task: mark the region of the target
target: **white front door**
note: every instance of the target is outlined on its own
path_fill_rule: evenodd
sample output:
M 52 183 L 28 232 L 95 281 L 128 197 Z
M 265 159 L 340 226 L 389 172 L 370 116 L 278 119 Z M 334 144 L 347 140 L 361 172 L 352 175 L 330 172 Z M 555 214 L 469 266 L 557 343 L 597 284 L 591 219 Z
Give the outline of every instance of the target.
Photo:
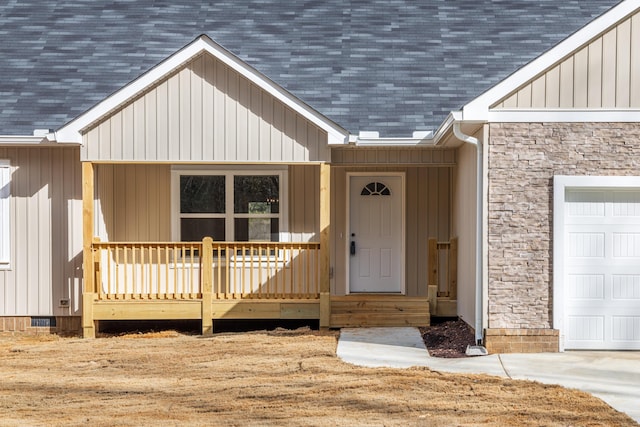
M 403 175 L 394 175 L 349 175 L 349 217 L 348 246 L 349 268 L 349 293 L 404 293 L 404 227 L 403 223 L 404 201 Z

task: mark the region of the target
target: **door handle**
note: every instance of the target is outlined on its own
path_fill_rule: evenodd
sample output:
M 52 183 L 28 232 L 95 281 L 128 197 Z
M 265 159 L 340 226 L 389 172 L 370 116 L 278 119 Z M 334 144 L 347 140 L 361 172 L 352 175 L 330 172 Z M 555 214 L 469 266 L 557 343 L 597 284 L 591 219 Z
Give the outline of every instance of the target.
M 354 240 L 353 241 L 353 237 L 355 237 L 355 233 L 352 233 L 352 240 L 350 244 L 350 253 L 352 256 L 356 254 L 356 244 Z

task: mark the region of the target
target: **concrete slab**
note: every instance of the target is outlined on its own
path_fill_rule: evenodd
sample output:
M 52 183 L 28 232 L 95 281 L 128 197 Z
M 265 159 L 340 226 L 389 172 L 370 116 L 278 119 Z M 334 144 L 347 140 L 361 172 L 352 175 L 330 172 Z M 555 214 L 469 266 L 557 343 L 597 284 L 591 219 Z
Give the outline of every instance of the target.
M 382 327 L 378 328 L 342 328 L 337 348 L 337 355 L 346 362 L 361 366 L 405 368 L 415 366 L 421 366 L 428 367 L 434 370 L 446 372 L 457 372 L 506 376 L 497 355 L 478 357 L 455 359 L 434 358 L 430 356 L 418 329 L 411 327 Z
M 344 361 L 360 366 L 406 368 L 414 366 L 424 366 L 436 371 L 455 373 L 478 374 L 485 374 L 516 379 L 531 380 L 549 384 L 555 384 L 588 392 L 601 399 L 616 409 L 629 415 L 640 423 L 640 351 L 605 352 L 583 351 L 578 352 L 521 354 L 502 354 L 454 359 L 447 359 L 430 357 L 418 329 L 408 328 L 342 328 L 337 348 L 337 355 Z
M 631 416 L 635 421 L 640 422 L 640 351 L 619 351 L 615 352 L 597 351 L 568 351 L 563 353 L 515 354 L 505 354 L 499 355 L 506 372 L 511 378 L 532 380 L 548 384 L 555 384 L 587 392 L 601 399 L 614 408 Z
M 341 328 L 337 349 L 337 355 L 346 362 L 361 366 L 372 367 L 388 367 L 405 368 L 413 366 L 426 366 L 429 356 L 419 331 L 417 328 L 391 327 L 381 327 L 377 328 Z

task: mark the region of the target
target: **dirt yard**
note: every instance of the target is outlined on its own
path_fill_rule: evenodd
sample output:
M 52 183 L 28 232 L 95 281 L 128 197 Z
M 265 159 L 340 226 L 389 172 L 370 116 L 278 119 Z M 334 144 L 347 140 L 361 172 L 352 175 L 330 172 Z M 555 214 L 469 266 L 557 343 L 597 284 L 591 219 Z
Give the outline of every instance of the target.
M 292 331 L 225 333 L 206 338 L 170 332 L 128 335 L 87 340 L 52 336 L 30 337 L 0 337 L 0 425 L 5 426 L 175 426 L 343 426 L 474 426 L 478 425 L 603 426 L 635 425 L 631 419 L 588 394 L 559 387 L 480 376 L 442 374 L 423 369 L 375 369 L 356 367 L 341 362 L 335 355 L 337 333 L 301 329 Z

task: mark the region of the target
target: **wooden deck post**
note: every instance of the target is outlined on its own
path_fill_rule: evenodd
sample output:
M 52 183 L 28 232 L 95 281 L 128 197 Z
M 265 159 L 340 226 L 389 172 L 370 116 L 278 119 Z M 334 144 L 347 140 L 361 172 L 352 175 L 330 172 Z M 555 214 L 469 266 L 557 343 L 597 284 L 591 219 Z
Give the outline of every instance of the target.
M 83 337 L 88 338 L 95 338 L 96 327 L 93 317 L 93 305 L 96 290 L 95 285 L 94 258 L 92 248 L 94 229 L 94 165 L 90 162 L 82 162 L 82 184 L 83 252 L 83 308 L 82 321 Z
M 433 238 L 428 238 L 428 289 L 427 294 L 430 304 L 430 312 L 432 315 L 436 313 L 437 307 L 438 281 L 438 256 L 437 239 Z
M 319 326 L 327 329 L 330 325 L 331 308 L 330 303 L 330 199 L 331 194 L 330 187 L 330 174 L 331 172 L 330 165 L 323 162 L 320 166 L 319 222 L 320 234 L 320 313 Z
M 213 285 L 213 240 L 210 236 L 203 239 L 201 259 L 201 276 L 202 280 L 201 284 L 202 302 L 202 335 L 212 335 L 213 333 L 212 293 Z
M 449 300 L 457 300 L 457 280 L 458 282 L 457 274 L 458 266 L 457 268 L 458 254 L 458 238 L 457 237 L 450 239 L 449 258 L 449 275 L 448 273 L 449 280 Z

